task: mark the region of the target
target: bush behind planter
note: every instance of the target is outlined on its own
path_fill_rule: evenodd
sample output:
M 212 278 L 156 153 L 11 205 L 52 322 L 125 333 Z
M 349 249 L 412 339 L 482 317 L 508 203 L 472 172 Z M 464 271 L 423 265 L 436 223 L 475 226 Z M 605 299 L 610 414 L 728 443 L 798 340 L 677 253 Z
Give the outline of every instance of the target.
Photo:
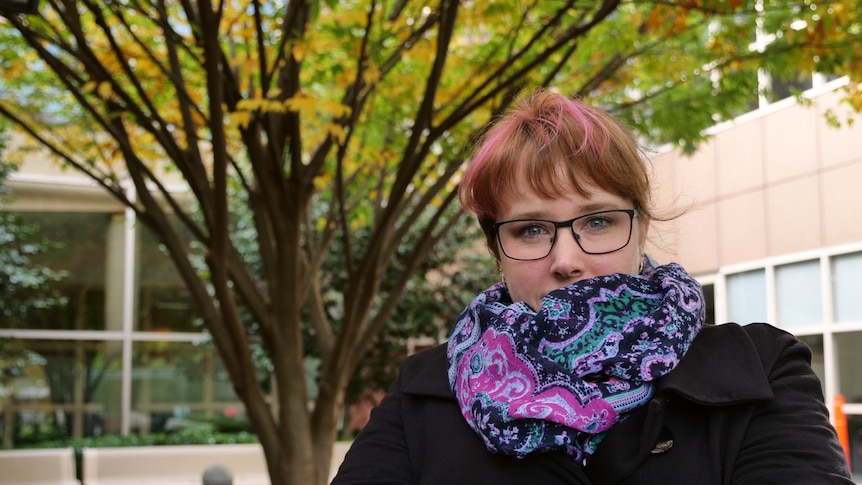
M 188 428 L 171 432 L 142 434 L 132 434 L 124 436 L 116 435 L 107 435 L 77 439 L 60 439 L 40 442 L 29 446 L 18 448 L 74 448 L 77 478 L 82 481 L 82 448 L 139 446 L 180 445 L 201 445 L 257 443 L 258 439 L 255 434 L 245 431 L 232 433 L 210 428 Z

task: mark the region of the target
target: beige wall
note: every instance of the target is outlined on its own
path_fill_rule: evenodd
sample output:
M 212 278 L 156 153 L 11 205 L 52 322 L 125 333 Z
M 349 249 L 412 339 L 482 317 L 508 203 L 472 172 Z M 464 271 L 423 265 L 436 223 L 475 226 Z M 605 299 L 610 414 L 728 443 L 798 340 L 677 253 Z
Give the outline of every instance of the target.
M 684 210 L 683 215 L 669 223 L 654 223 L 651 250 L 661 262 L 678 261 L 693 274 L 713 273 L 724 266 L 814 249 L 862 242 L 862 116 L 856 115 L 855 125 L 837 128 L 827 125 L 825 114 L 830 110 L 845 120 L 850 114 L 847 107 L 839 103 L 841 93 L 833 86 L 819 94 L 813 94 L 811 106 L 801 106 L 791 98 L 744 116 L 725 126 L 716 128 L 712 137 L 692 157 L 666 150 L 653 158 L 659 207 L 668 210 L 674 208 Z
M 106 190 L 84 174 L 70 167 L 64 166 L 60 159 L 41 147 L 35 145 L 18 132 L 10 131 L 9 147 L 3 154 L 5 162 L 16 164 L 17 168 L 5 183 L 11 196 L 1 201 L 5 210 L 19 212 L 122 212 L 126 207 Z M 177 170 L 161 172 L 161 182 L 183 203 L 190 203 L 186 186 Z M 122 179 L 122 173 L 114 174 Z M 205 148 L 203 153 L 210 153 Z

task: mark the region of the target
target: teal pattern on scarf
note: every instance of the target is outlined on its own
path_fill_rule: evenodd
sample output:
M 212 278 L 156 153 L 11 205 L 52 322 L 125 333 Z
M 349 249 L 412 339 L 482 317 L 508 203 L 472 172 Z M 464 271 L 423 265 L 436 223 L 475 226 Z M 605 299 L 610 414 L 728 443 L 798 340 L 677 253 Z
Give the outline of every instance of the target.
M 609 429 L 652 398 L 655 380 L 674 370 L 704 323 L 703 297 L 700 285 L 677 264 L 656 267 L 647 257 L 641 275 L 616 274 L 585 280 L 551 292 L 544 298 L 537 313 L 523 302 L 512 302 L 505 284 L 499 283 L 479 294 L 459 317 L 448 343 L 449 381 L 465 419 L 491 452 L 522 457 L 534 453 L 561 449 L 579 461 L 591 456 Z

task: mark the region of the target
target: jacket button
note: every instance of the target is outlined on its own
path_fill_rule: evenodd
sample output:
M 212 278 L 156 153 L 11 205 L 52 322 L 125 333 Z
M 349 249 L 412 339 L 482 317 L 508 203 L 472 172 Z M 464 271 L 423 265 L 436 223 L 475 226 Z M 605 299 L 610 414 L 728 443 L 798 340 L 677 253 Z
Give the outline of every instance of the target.
M 672 448 L 674 443 L 672 439 L 668 439 L 670 440 L 665 440 L 657 442 L 654 448 L 650 452 L 650 454 L 655 455 L 664 453 L 668 451 Z

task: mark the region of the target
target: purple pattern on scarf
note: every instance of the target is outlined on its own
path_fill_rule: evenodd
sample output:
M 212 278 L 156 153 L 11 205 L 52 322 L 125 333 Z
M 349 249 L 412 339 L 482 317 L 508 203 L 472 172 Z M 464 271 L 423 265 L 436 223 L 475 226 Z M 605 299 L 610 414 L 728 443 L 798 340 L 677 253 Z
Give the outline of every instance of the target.
M 653 381 L 674 369 L 703 324 L 703 298 L 700 285 L 677 264 L 655 267 L 647 259 L 642 275 L 615 274 L 582 281 L 549 293 L 543 300 L 538 313 L 523 302 L 512 302 L 504 284 L 496 284 L 477 296 L 459 318 L 448 342 L 449 380 L 465 419 L 484 441 L 489 451 L 522 457 L 530 453 L 561 449 L 580 460 L 592 455 L 607 431 L 653 397 Z

